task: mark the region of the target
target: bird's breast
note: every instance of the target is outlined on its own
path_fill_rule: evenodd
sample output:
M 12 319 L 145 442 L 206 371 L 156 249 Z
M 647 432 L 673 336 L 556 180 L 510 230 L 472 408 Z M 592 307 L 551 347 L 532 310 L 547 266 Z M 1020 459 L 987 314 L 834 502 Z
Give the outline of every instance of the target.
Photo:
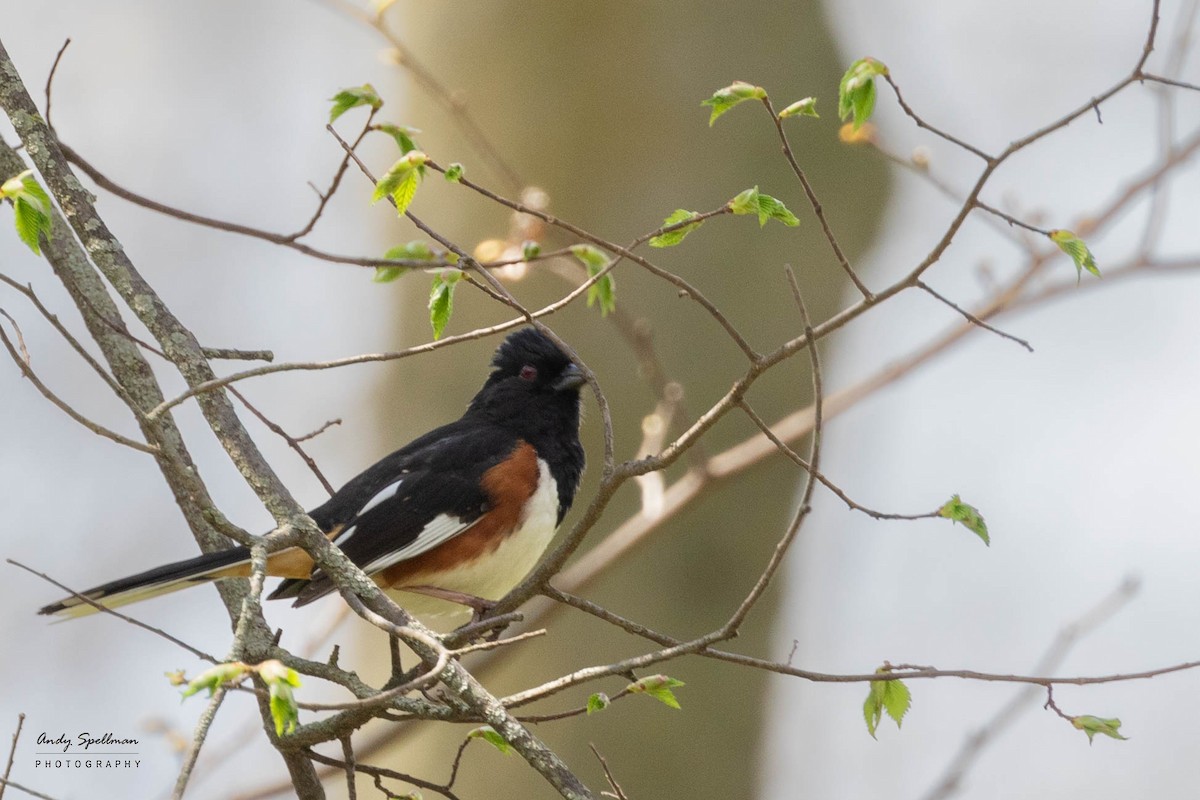
M 474 558 L 459 560 L 453 564 L 431 564 L 432 569 L 406 575 L 403 586 L 428 586 L 471 595 L 489 600 L 498 600 L 527 576 L 537 563 L 553 538 L 557 524 L 559 498 L 556 482 L 547 463 L 540 458 L 536 460 L 537 486 L 513 516 L 512 524 L 490 536 L 488 546 L 479 548 Z M 392 585 L 393 598 L 412 613 L 423 617 L 467 614 L 470 610 L 458 604 L 403 590 L 401 585 Z

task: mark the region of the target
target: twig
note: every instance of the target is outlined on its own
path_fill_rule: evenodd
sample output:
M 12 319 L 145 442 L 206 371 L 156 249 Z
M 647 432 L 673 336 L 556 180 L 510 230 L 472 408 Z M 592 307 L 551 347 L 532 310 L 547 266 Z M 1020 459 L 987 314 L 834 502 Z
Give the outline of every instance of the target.
M 348 800 L 357 800 L 355 757 L 350 736 L 349 735 L 341 739 L 341 741 L 344 763 L 344 769 L 346 777 L 347 793 Z
M 1018 227 L 1046 237 L 1050 237 L 1050 231 L 1023 221 L 984 202 L 976 198 L 975 203 L 976 207 L 1002 220 L 1012 226 Z
M 348 154 L 343 156 L 328 189 L 324 193 L 317 191 L 320 199 L 312 217 L 304 227 L 284 238 L 293 242 L 305 236 L 314 229 L 329 201 L 336 192 L 348 168 L 350 159 Z M 372 129 L 372 125 L 379 108 L 372 106 L 362 129 L 358 136 L 351 145 L 351 150 L 356 149 Z
M 978 156 L 986 163 L 990 164 L 994 162 L 996 158 L 952 135 L 928 123 L 911 108 L 905 101 L 898 85 L 889 72 L 885 72 L 883 76 L 892 89 L 901 108 L 916 123 L 918 127 L 923 128 L 966 151 Z
M 302 440 L 291 436 L 280 426 L 271 420 L 255 406 L 249 402 L 241 392 L 231 385 L 228 390 L 235 397 L 258 419 L 269 429 L 285 440 L 288 446 L 295 451 L 326 490 L 331 497 L 335 492 L 334 488 L 317 465 L 315 461 L 300 444 Z M 304 438 L 311 438 L 329 427 L 334 422 L 327 422 L 322 428 L 309 434 Z
M 1159 75 L 1147 73 L 1141 73 L 1140 77 L 1145 80 L 1175 87 L 1196 91 L 1200 91 L 1200 85 Z
M 270 362 L 274 360 L 274 352 L 267 350 L 247 350 L 224 348 L 216 348 L 204 347 L 202 350 L 206 358 L 213 360 L 234 360 L 265 361 Z
M 0 779 L 0 787 L 6 787 L 10 786 L 32 797 L 42 800 L 57 800 L 50 796 L 24 786 L 18 783 L 5 779 Z
M 209 730 L 226 695 L 226 690 L 225 686 L 220 686 L 213 693 L 204 711 L 200 717 L 172 792 L 172 800 L 181 800 L 185 792 L 197 759 L 205 741 Z
M 12 737 L 12 741 L 6 767 L 2 778 L 0 778 L 0 800 L 2 800 L 5 790 L 13 765 L 17 746 L 25 718 L 24 712 L 18 714 L 18 723 L 15 731 Z
M 985 322 L 953 302 L 933 289 L 925 281 L 918 280 L 916 286 L 957 312 L 973 324 L 1021 346 L 1031 353 L 1035 351 L 1028 341 L 999 329 Z
M 825 216 L 822 206 L 804 172 L 799 165 L 795 157 L 781 120 L 775 110 L 768 96 L 764 95 L 762 99 L 763 104 L 770 115 L 778 135 L 784 155 L 800 183 L 813 210 L 821 225 L 824 235 L 843 270 L 864 298 L 869 301 L 873 299 L 873 295 L 861 280 L 851 266 L 847 258 L 839 245 Z
M 18 352 L 0 324 L 0 341 L 24 376 L 44 397 L 74 420 L 89 430 L 116 443 L 147 454 L 156 455 L 160 452 L 158 447 L 135 440 L 118 433 L 84 416 L 60 398 L 41 381 L 33 370 L 20 331 L 12 317 L 0 308 L 0 314 L 7 318 L 17 332 L 22 354 Z
M 72 39 L 67 37 L 57 53 L 47 78 L 44 92 L 46 101 L 45 104 L 45 117 L 47 126 L 52 130 L 54 129 L 51 119 L 52 89 L 55 76 L 61 60 L 67 48 L 71 43 Z
M 593 743 L 589 743 L 589 747 L 602 766 L 606 779 L 613 790 L 613 794 L 609 795 L 616 798 L 616 800 L 630 800 L 615 779 L 606 760 L 599 752 Z
M 312 439 L 320 435 L 331 427 L 342 424 L 342 418 L 336 418 L 327 421 L 318 428 L 307 434 L 295 438 L 295 442 L 304 442 Z
M 997 713 L 966 739 L 940 779 L 925 796 L 923 800 L 945 800 L 960 789 L 965 775 L 986 747 L 1006 730 L 1039 693 L 1038 688 L 1031 686 L 1018 692 Z M 1060 665 L 1074 644 L 1094 630 L 1125 606 L 1137 592 L 1138 584 L 1136 580 L 1128 578 L 1079 619 L 1061 629 L 1045 653 L 1033 668 L 1034 673 L 1050 673 Z
M 463 176 L 458 183 L 493 201 L 519 212 L 531 215 L 612 253 L 634 262 L 656 276 L 677 287 L 687 296 L 697 302 L 712 316 L 751 362 L 757 360 L 759 355 L 727 317 L 704 294 L 682 277 L 660 267 L 627 248 L 597 236 L 569 222 L 562 220 L 543 211 L 501 196 Z M 444 173 L 445 169 L 431 160 L 425 165 L 431 169 Z M 676 227 L 683 227 L 689 222 L 685 221 Z
M 842 500 L 851 509 L 865 514 L 877 520 L 895 520 L 912 521 L 931 518 L 938 516 L 938 511 L 915 514 L 905 514 L 882 512 L 863 505 L 850 498 L 847 493 L 802 457 L 776 434 L 746 400 L 742 399 L 738 403 L 744 413 L 755 423 L 766 437 L 787 457 L 814 477 Z
M 24 295 L 76 352 L 132 411 L 136 406 L 125 387 L 118 383 L 110 373 L 102 367 L 63 324 L 41 301 L 30 285 L 23 285 L 0 272 L 0 281 L 8 285 Z
M 354 766 L 356 772 L 361 772 L 379 779 L 384 777 L 405 782 L 421 789 L 435 792 L 451 800 L 459 800 L 458 796 L 452 791 L 449 785 L 441 785 L 410 775 L 385 768 L 356 762 Z M 320 764 L 345 770 L 346 762 L 322 754 L 310 748 L 302 751 L 308 758 Z
M 474 119 L 463 100 L 438 80 L 436 76 L 416 58 L 404 42 L 385 25 L 381 16 L 370 13 L 350 3 L 339 0 L 331 0 L 330 4 L 375 30 L 394 48 L 394 62 L 407 70 L 421 88 L 448 111 L 457 123 L 471 145 L 493 165 L 509 184 L 513 191 L 518 192 L 526 185 L 520 176 L 509 164 L 484 130 Z
M 258 239 L 289 248 L 307 256 L 327 262 L 373 268 L 392 266 L 414 268 L 427 268 L 438 264 L 428 261 L 409 259 L 383 259 L 348 256 L 331 253 L 291 239 L 291 234 L 280 234 L 193 213 L 151 199 L 121 186 L 108 178 L 65 143 L 61 143 L 62 150 L 68 161 L 77 167 L 100 187 L 125 200 L 158 213 L 201 226 Z

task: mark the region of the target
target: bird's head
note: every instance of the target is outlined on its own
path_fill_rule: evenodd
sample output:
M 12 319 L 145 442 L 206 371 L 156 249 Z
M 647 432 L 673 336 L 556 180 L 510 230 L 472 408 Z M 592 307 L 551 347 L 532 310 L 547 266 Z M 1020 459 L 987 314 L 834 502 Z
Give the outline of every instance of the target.
M 524 328 L 509 335 L 498 348 L 492 360 L 493 370 L 482 388 L 471 402 L 468 413 L 485 415 L 499 421 L 520 420 L 523 415 L 542 414 L 566 415 L 563 421 L 577 425 L 580 400 L 580 389 L 585 382 L 582 372 L 556 344 L 535 328 Z

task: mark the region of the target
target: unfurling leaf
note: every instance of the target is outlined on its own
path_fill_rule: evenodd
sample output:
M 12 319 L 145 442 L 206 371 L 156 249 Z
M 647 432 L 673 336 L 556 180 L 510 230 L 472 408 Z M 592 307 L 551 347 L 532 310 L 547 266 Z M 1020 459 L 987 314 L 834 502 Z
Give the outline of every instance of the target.
M 730 85 L 718 90 L 708 99 L 702 102 L 701 106 L 711 106 L 711 113 L 709 122 L 710 128 L 720 116 L 733 107 L 747 100 L 761 100 L 767 97 L 766 91 L 761 87 L 741 81 L 736 81 Z
M 798 116 L 805 116 L 815 118 L 820 118 L 815 109 L 816 98 L 812 97 L 807 97 L 791 104 L 778 113 L 778 118 L 783 119 Z
M 402 154 L 418 149 L 412 137 L 420 133 L 419 129 L 406 126 L 401 126 L 393 124 L 382 124 L 378 126 L 378 130 L 392 136 L 400 149 Z
M 14 224 L 19 238 L 36 254 L 40 254 L 40 237 L 44 236 L 48 241 L 51 231 L 51 204 L 48 196 L 33 176 L 32 170 L 26 170 L 0 184 L 0 199 L 7 198 L 12 200 L 14 211 Z
M 603 692 L 592 694 L 588 699 L 586 709 L 586 713 L 589 715 L 607 708 L 611 702 L 610 698 Z
M 693 230 L 701 225 L 703 221 L 697 221 L 653 237 L 649 241 L 650 246 L 658 248 L 672 247 L 678 244 Z M 699 216 L 697 212 L 690 211 L 683 209 L 677 209 L 663 221 L 662 227 L 668 227 L 682 223 L 694 217 Z
M 348 110 L 360 106 L 370 106 L 373 110 L 381 107 L 383 102 L 373 86 L 369 83 L 358 87 L 354 87 L 341 90 L 331 98 L 333 105 L 330 111 L 329 122 L 332 123 Z
M 1093 255 L 1084 241 L 1071 231 L 1063 229 L 1057 229 L 1049 231 L 1049 237 L 1060 249 L 1071 257 L 1077 269 L 1078 278 L 1081 279 L 1083 270 L 1086 270 L 1097 277 L 1101 275 Z
M 527 261 L 536 259 L 541 254 L 541 246 L 537 241 L 527 240 L 522 243 L 522 258 Z
M 1125 740 L 1129 738 L 1118 733 L 1122 722 L 1116 718 L 1106 719 L 1088 715 L 1083 715 L 1071 718 L 1072 725 L 1076 728 L 1085 732 L 1091 745 L 1094 736 L 1098 733 L 1119 740 Z
M 677 709 L 681 707 L 679 703 L 671 689 L 685 685 L 683 682 L 662 674 L 658 674 L 642 678 L 626 686 L 625 691 L 632 693 L 643 693 L 656 699 L 668 706 Z
M 290 733 L 298 726 L 299 719 L 297 706 L 291 684 L 285 681 L 276 681 L 269 684 L 269 707 L 274 722 L 276 734 L 280 736 Z
M 881 61 L 868 57 L 855 61 L 842 77 L 839 88 L 838 114 L 840 119 L 845 120 L 852 117 L 854 130 L 860 128 L 870 117 L 874 108 L 876 98 L 875 77 L 888 74 L 888 68 Z
M 392 247 L 384 253 L 383 258 L 391 260 L 404 260 L 433 261 L 438 260 L 441 256 L 433 251 L 427 243 L 419 240 L 415 240 L 406 244 Z M 409 271 L 410 267 L 398 266 L 381 266 L 376 268 L 373 281 L 383 283 L 393 281 Z
M 511 745 L 493 728 L 489 725 L 484 725 L 470 731 L 467 735 L 467 739 L 477 738 L 481 739 L 491 744 L 502 753 L 507 754 L 512 751 Z
M 462 177 L 464 170 L 463 165 L 457 162 L 453 162 L 445 169 L 444 178 L 450 182 L 459 182 Z
M 430 320 L 434 335 L 434 339 L 440 339 L 452 314 L 454 289 L 463 274 L 459 270 L 447 269 L 435 276 L 431 290 L 429 304 Z
M 976 508 L 961 501 L 960 497 L 956 494 L 939 509 L 938 514 L 942 517 L 962 524 L 977 535 L 986 545 L 990 546 L 990 538 L 987 526 L 982 516 Z
M 210 696 L 223 684 L 239 681 L 252 669 L 242 662 L 230 662 L 216 665 L 199 674 L 187 684 L 182 693 L 183 698 L 189 697 L 204 689 L 208 690 Z
M 911 705 L 911 694 L 907 686 L 900 679 L 884 681 L 871 681 L 869 692 L 863 707 L 864 718 L 870 735 L 875 739 L 877 729 L 885 711 L 896 723 L 899 729 L 904 717 Z M 888 668 L 884 667 L 875 671 L 879 674 L 889 672 Z
M 298 672 L 294 669 L 287 667 L 279 660 L 271 659 L 258 664 L 255 669 L 266 684 L 270 685 L 281 683 L 294 687 L 299 687 L 301 683 Z
M 372 196 L 372 204 L 389 195 L 394 202 L 398 215 L 402 216 L 411 203 L 420 181 L 422 169 L 428 159 L 425 153 L 414 150 L 407 153 L 393 164 L 392 166 L 378 182 Z
M 775 219 L 790 227 L 799 225 L 799 221 L 782 202 L 771 196 L 760 193 L 757 186 L 740 193 L 731 200 L 729 205 L 731 212 L 737 215 L 757 214 L 761 228 L 770 219 Z
M 603 317 L 615 309 L 615 282 L 610 270 L 588 288 L 587 305 L 589 308 L 598 303 Z M 610 260 L 602 251 L 590 245 L 584 244 L 577 244 L 570 248 L 572 254 L 587 267 L 589 278 L 593 278 L 608 267 Z

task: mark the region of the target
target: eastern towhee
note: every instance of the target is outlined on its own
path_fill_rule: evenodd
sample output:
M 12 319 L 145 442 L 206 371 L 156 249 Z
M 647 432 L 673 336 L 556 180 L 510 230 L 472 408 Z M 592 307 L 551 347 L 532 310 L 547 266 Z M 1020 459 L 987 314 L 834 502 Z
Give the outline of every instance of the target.
M 578 434 L 583 374 L 551 340 L 536 329 L 526 328 L 509 335 L 494 354 L 491 373 L 460 419 L 430 432 L 377 462 L 345 485 L 309 515 L 343 552 L 386 590 L 398 590 L 395 599 L 414 614 L 433 615 L 473 607 L 478 613 L 508 592 L 533 569 L 573 501 L 586 460 Z M 90 589 L 82 594 L 110 608 L 225 578 L 250 575 L 250 549 L 242 546 L 163 566 Z M 286 578 L 268 599 L 294 598 L 294 606 L 304 605 L 336 590 L 303 550 L 293 547 L 270 555 L 266 574 Z M 72 618 L 98 610 L 74 596 L 41 608 L 40 613 Z

